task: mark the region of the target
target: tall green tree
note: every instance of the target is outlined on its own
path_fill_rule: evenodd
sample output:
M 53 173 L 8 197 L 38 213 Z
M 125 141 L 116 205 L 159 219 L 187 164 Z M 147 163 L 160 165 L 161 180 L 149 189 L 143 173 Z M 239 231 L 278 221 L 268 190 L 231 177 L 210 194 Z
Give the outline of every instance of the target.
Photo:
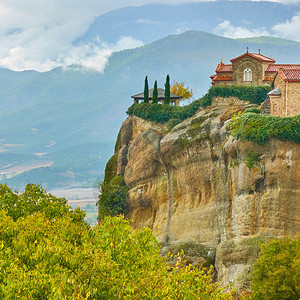
M 147 103 L 149 102 L 149 94 L 148 79 L 146 75 L 145 79 L 144 92 L 144 102 Z
M 152 102 L 154 103 L 158 103 L 158 94 L 157 85 L 157 81 L 155 80 L 153 92 Z
M 166 78 L 165 88 L 164 103 L 164 104 L 168 104 L 166 105 L 170 104 L 170 78 L 168 74 Z

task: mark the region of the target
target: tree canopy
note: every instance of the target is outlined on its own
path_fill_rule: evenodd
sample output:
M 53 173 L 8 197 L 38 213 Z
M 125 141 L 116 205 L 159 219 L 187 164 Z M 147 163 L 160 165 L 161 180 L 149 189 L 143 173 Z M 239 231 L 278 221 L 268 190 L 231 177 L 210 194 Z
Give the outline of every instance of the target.
M 158 103 L 158 95 L 157 84 L 157 80 L 155 80 L 153 92 L 152 103 Z
M 160 256 L 160 249 L 157 241 L 150 229 L 134 230 L 128 221 L 123 216 L 105 217 L 100 224 L 92 228 L 83 221 L 84 214 L 82 210 L 71 210 L 67 205 L 64 199 L 56 198 L 38 186 L 30 184 L 24 193 L 20 194 L 13 192 L 6 186 L 0 185 L 0 199 L 1 203 L 0 218 L 0 299 L 158 299 L 223 299 L 232 299 L 231 295 L 223 291 L 212 279 L 211 272 L 189 266 L 183 267 L 182 261 L 178 260 L 175 266 L 169 266 L 164 258 Z M 16 209 L 10 210 L 10 202 Z
M 165 89 L 164 100 L 164 104 L 169 104 L 170 102 L 170 79 L 169 75 L 166 76 Z
M 189 99 L 193 96 L 193 92 L 191 88 L 190 90 L 189 87 L 185 87 L 184 81 L 179 83 L 175 81 L 174 81 L 170 88 L 171 93 L 173 93 L 177 95 L 182 96 L 183 99 Z
M 272 241 L 262 246 L 262 254 L 256 262 L 255 261 L 251 287 L 253 291 L 253 299 L 274 300 L 298 300 L 300 296 L 300 235 L 295 240 L 287 237 Z
M 149 102 L 149 94 L 148 79 L 146 75 L 145 79 L 144 90 L 144 102 L 147 103 Z

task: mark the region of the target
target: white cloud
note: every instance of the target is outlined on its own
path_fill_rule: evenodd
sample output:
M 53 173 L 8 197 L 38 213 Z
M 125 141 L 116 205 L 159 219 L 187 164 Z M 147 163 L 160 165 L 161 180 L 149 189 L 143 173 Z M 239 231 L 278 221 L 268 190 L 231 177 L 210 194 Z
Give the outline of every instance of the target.
M 214 33 L 225 37 L 234 38 L 244 38 L 260 36 L 264 36 L 269 35 L 268 31 L 264 28 L 252 29 L 248 29 L 244 27 L 237 26 L 233 26 L 228 20 L 225 20 L 225 21 L 221 23 L 214 29 Z
M 288 39 L 295 40 L 300 42 L 300 14 L 299 14 L 295 16 L 290 20 L 286 21 L 285 23 L 281 23 L 274 26 L 272 28 L 274 32 L 274 35 L 280 37 Z
M 140 19 L 135 20 L 134 23 L 143 24 L 147 24 L 160 25 L 163 23 L 159 21 L 155 21 L 147 19 L 140 18 Z
M 115 45 L 109 45 L 98 40 L 92 43 L 73 46 L 72 42 L 86 31 L 96 16 L 106 12 L 111 9 L 126 5 L 124 1 L 118 0 L 108 3 L 107 1 L 89 0 L 82 1 L 80 0 L 38 0 L 7 0 L 2 3 L 3 0 L 0 0 L 0 66 L 14 70 L 19 70 L 32 69 L 42 71 L 46 71 L 58 66 L 64 66 L 75 64 L 94 69 L 99 72 L 103 71 L 112 52 L 135 47 L 142 46 L 143 42 L 135 40 L 131 37 L 121 37 Z M 137 4 L 138 1 L 128 1 L 127 5 L 130 4 Z
M 144 45 L 142 41 L 138 40 L 135 39 L 130 36 L 121 36 L 117 43 L 109 46 L 114 52 L 116 51 L 120 51 L 126 49 L 131 49 L 143 46 Z

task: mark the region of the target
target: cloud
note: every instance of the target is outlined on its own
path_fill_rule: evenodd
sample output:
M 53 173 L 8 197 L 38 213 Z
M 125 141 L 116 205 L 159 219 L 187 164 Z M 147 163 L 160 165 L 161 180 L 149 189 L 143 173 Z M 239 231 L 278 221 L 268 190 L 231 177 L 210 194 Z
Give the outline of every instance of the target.
M 96 16 L 100 15 L 113 8 L 117 8 L 121 6 L 125 6 L 124 1 L 118 0 L 107 3 L 107 1 L 85 0 L 84 3 L 80 0 L 38 0 L 26 0 L 6 0 L 5 3 L 0 3 L 0 66 L 13 70 L 19 71 L 27 69 L 32 69 L 40 71 L 47 71 L 59 66 L 64 66 L 76 64 L 102 72 L 105 67 L 112 52 L 135 47 L 142 46 L 142 42 L 138 41 L 131 37 L 120 37 L 119 41 L 114 45 L 108 45 L 99 39 L 93 43 L 76 45 L 72 44 L 78 37 L 85 33 Z M 127 1 L 133 4 L 138 1 Z
M 109 45 L 110 48 L 115 52 L 115 51 L 119 51 L 127 49 L 131 49 L 143 46 L 144 44 L 142 41 L 134 39 L 133 37 L 129 36 L 121 36 L 116 44 L 112 45 Z
M 160 25 L 164 24 L 160 21 L 155 21 L 147 19 L 139 18 L 141 19 L 138 19 L 132 22 L 135 22 L 133 23 L 144 24 Z
M 114 9 L 129 6 L 136 6 L 145 4 L 158 3 L 154 0 L 116 0 L 112 1 L 102 0 L 32 0 L 0 0 L 0 66 L 14 70 L 34 69 L 41 71 L 46 71 L 58 66 L 64 66 L 75 63 L 94 69 L 100 72 L 104 70 L 112 51 L 121 50 L 141 46 L 142 42 L 136 40 L 132 37 L 123 37 L 114 45 L 108 45 L 100 40 L 88 44 L 74 45 L 73 42 L 79 37 L 84 34 L 96 17 Z M 231 37 L 244 37 L 267 34 L 264 29 L 250 30 L 243 27 L 234 27 L 229 21 L 225 21 L 216 28 L 216 33 Z M 299 16 L 295 16 L 291 21 L 274 26 L 273 30 L 277 36 L 281 34 L 288 38 L 298 37 L 296 27 Z M 161 0 L 160 3 L 176 5 L 182 3 L 215 1 L 213 0 Z M 300 0 L 279 0 L 274 2 L 289 3 L 300 3 Z M 148 23 L 152 20 L 138 18 L 137 23 Z M 178 33 L 186 28 L 178 28 Z
M 274 26 L 272 28 L 273 31 L 275 36 L 288 39 L 295 40 L 300 42 L 300 12 L 299 14 L 294 16 L 291 20 L 286 21 L 285 23 L 281 23 Z
M 252 29 L 248 29 L 244 27 L 237 26 L 233 26 L 228 20 L 225 20 L 225 21 L 221 23 L 214 29 L 214 33 L 225 37 L 234 38 L 244 38 L 260 36 L 264 36 L 269 35 L 269 32 L 264 28 Z

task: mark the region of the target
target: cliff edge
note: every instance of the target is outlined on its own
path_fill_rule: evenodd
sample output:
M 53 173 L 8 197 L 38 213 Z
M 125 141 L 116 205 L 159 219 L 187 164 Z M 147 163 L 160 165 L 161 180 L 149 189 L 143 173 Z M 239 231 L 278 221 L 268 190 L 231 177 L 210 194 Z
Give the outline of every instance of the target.
M 121 127 L 116 145 L 115 159 L 116 163 L 115 173 L 122 174 L 129 189 L 129 218 L 134 220 L 133 227 L 150 226 L 166 250 L 186 245 L 202 248 L 201 256 L 211 260 L 216 267 L 218 279 L 225 284 L 234 280 L 236 287 L 248 287 L 251 267 L 259 252 L 259 243 L 269 238 L 289 235 L 294 237 L 300 231 L 300 144 L 272 139 L 263 146 L 250 142 L 241 142 L 235 139 L 226 128 L 228 122 L 227 119 L 233 109 L 231 106 L 217 106 L 201 110 L 191 118 L 187 119 L 169 131 L 166 125 L 149 121 L 133 116 L 128 117 Z

